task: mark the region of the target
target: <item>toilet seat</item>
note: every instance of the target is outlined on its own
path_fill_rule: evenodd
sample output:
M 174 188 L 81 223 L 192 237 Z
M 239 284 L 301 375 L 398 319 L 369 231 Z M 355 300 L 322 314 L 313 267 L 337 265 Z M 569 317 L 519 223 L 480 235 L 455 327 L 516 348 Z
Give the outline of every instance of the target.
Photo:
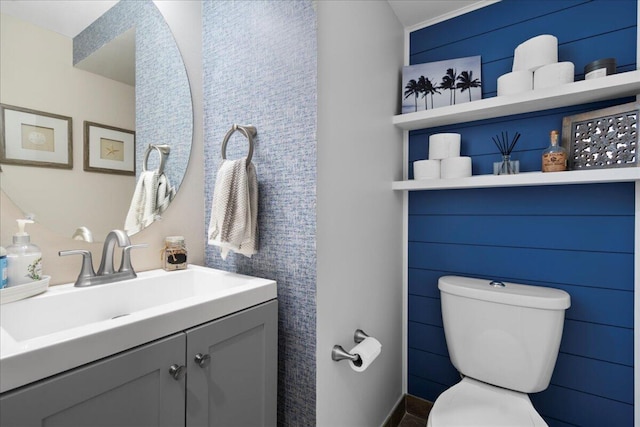
M 537 427 L 549 427 L 534 408 L 527 394 L 506 389 L 484 383 L 465 376 L 461 382 L 448 389 L 437 398 L 429 415 L 427 427 L 480 426 Z

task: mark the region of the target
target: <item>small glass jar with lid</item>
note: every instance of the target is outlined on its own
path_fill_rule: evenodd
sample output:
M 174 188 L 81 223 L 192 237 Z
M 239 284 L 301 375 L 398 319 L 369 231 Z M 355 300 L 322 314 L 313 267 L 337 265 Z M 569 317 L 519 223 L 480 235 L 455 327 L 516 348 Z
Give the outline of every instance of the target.
M 183 236 L 167 236 L 165 239 L 165 246 L 162 255 L 162 266 L 164 270 L 169 271 L 187 269 L 187 250 Z

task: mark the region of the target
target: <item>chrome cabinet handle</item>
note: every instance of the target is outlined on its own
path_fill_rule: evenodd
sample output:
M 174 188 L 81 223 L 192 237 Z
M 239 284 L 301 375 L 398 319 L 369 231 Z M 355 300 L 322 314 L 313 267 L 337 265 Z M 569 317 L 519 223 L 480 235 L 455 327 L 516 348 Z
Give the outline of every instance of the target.
M 211 359 L 210 355 L 208 354 L 197 353 L 194 358 L 195 362 L 197 363 L 199 367 L 204 368 L 210 363 L 210 359 Z
M 183 375 L 185 371 L 185 366 L 176 364 L 172 364 L 169 368 L 169 373 L 173 378 L 175 380 L 179 380 Z

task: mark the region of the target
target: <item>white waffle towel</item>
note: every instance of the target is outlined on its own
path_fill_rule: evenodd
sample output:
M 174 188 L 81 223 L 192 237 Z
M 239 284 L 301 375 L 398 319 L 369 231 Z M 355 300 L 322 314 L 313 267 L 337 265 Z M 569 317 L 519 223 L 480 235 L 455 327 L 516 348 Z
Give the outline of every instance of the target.
M 171 202 L 175 196 L 176 192 L 175 188 L 172 187 L 167 177 L 164 173 L 159 176 L 158 181 L 158 187 L 156 199 L 156 214 L 159 215 L 165 212 Z
M 230 250 L 249 257 L 257 252 L 258 236 L 257 216 L 258 204 L 258 185 L 255 167 L 252 163 L 248 163 L 246 158 L 235 160 L 223 160 L 218 172 L 214 189 L 212 204 L 210 223 L 208 231 L 208 243 L 220 247 L 222 260 L 226 258 Z
M 175 195 L 175 190 L 170 184 L 165 174 L 158 174 L 157 170 L 151 171 L 143 171 L 139 177 L 125 222 L 125 231 L 130 235 L 139 232 L 155 221 L 167 208 Z
M 130 235 L 140 231 L 152 223 L 155 220 L 158 185 L 158 171 L 143 171 L 140 175 L 131 201 L 130 208 L 125 221 L 125 231 Z

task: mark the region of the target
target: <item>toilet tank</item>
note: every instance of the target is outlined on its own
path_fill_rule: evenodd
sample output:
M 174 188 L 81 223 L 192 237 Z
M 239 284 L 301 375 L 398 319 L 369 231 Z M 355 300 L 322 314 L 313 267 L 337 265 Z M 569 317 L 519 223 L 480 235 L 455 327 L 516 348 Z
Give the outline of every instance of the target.
M 555 365 L 562 335 L 565 311 L 570 305 L 570 295 L 564 291 L 546 287 L 526 285 L 455 276 L 444 276 L 439 279 L 438 286 L 440 290 L 443 322 L 448 350 L 452 363 L 461 374 L 497 386 L 526 393 L 538 392 L 547 388 Z

